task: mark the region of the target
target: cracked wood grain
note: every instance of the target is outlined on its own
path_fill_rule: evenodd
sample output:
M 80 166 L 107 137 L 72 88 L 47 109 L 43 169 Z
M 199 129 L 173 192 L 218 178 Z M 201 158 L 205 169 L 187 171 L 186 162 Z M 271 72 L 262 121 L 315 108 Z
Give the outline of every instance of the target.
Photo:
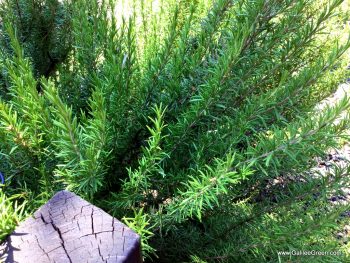
M 100 209 L 96 207 L 72 193 L 67 191 L 60 191 L 51 200 L 34 213 L 33 217 L 29 218 L 20 224 L 16 229 L 7 239 L 2 254 L 0 250 L 0 263 L 2 259 L 7 263 L 88 263 L 98 263 L 102 262 L 109 263 L 138 263 L 142 262 L 140 243 L 140 237 L 130 229 L 123 224 Z

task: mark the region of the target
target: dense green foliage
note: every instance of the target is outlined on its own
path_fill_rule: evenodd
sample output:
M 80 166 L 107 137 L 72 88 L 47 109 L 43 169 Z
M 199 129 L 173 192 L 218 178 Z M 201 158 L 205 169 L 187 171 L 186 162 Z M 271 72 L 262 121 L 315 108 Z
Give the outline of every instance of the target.
M 283 262 L 290 257 L 277 255 L 278 251 L 302 250 L 343 251 L 342 257 L 307 257 L 299 259 L 315 262 L 345 262 L 349 247 L 334 240 L 334 231 L 345 221 L 339 221 L 339 215 L 350 209 L 348 204 L 330 206 L 327 200 L 331 194 L 349 185 L 349 167 L 337 168 L 324 176 L 312 176 L 306 172 L 315 165 L 315 157 L 323 155 L 328 149 L 337 147 L 340 139 L 348 139 L 350 98 L 345 97 L 321 110 L 315 110 L 316 105 L 331 94 L 346 77 L 346 55 L 350 45 L 348 34 L 346 4 L 345 0 L 269 0 L 113 1 L 6 0 L 1 4 L 0 109 L 0 169 L 6 180 L 0 191 L 0 239 L 9 234 L 24 212 L 30 214 L 60 189 L 69 189 L 124 221 L 142 236 L 145 256 L 158 262 Z

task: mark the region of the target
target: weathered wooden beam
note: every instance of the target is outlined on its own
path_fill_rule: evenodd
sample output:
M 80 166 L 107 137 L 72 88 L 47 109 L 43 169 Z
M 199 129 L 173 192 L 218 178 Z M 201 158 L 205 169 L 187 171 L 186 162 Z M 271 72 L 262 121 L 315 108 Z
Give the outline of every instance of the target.
M 108 214 L 72 193 L 67 191 L 62 191 L 57 194 L 37 211 L 35 212 L 33 216 L 22 222 L 8 238 L 5 244 L 5 263 L 47 263 L 51 262 L 60 263 L 96 263 L 103 262 L 110 263 L 115 262 L 138 263 L 142 262 L 140 243 L 140 237 L 129 228 Z

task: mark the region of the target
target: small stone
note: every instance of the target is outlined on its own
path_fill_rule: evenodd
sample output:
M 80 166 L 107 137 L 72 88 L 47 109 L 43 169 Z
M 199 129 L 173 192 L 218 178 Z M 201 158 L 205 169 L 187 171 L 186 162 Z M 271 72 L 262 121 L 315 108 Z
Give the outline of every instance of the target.
M 338 198 L 334 196 L 329 199 L 333 202 L 335 202 L 339 199 Z
M 333 164 L 330 162 L 325 162 L 325 166 L 327 167 L 331 167 Z
M 342 239 L 344 236 L 344 234 L 340 232 L 338 234 L 337 232 L 336 238 L 338 239 Z

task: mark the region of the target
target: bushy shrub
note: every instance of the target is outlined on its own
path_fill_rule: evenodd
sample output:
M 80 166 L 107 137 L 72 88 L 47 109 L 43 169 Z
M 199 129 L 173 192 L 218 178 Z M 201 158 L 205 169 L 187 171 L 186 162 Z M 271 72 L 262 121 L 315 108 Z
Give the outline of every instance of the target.
M 341 250 L 345 252 L 340 258 L 316 257 L 314 262 L 342 262 L 346 257 L 346 247 L 335 242 L 332 233 L 338 216 L 348 209 L 347 205 L 329 206 L 326 201 L 330 194 L 348 184 L 348 168 L 340 168 L 325 176 L 308 176 L 306 171 L 314 165 L 314 158 L 323 155 L 327 149 L 337 147 L 339 138 L 347 138 L 350 102 L 348 96 L 321 110 L 315 110 L 315 105 L 332 93 L 339 83 L 346 79 L 346 53 L 350 45 L 346 27 L 347 13 L 342 11 L 343 0 L 318 1 L 302 0 L 129 1 L 123 5 L 114 0 L 98 1 L 79 0 L 71 1 L 46 0 L 26 1 L 9 0 L 2 4 L 2 50 L 0 62 L 2 73 L 0 108 L 0 170 L 6 175 L 6 184 L 1 191 L 9 194 L 24 193 L 30 204 L 27 208 L 27 214 L 47 200 L 55 191 L 66 188 L 84 197 L 127 223 L 142 235 L 145 255 L 162 262 L 213 262 L 276 262 L 281 259 L 277 251 L 301 250 L 306 247 L 312 250 Z M 51 66 L 50 58 L 55 57 L 55 67 Z M 49 30 L 47 37 L 43 37 L 43 30 Z M 130 16 L 121 18 L 120 13 Z
M 0 224 L 0 240 L 4 239 L 5 237 L 15 229 L 15 227 L 22 218 L 23 212 L 24 207 L 25 203 L 20 204 L 18 207 L 17 202 L 12 202 L 12 200 L 17 198 L 19 197 L 15 195 L 10 198 L 6 197 L 4 193 L 0 191 Z

